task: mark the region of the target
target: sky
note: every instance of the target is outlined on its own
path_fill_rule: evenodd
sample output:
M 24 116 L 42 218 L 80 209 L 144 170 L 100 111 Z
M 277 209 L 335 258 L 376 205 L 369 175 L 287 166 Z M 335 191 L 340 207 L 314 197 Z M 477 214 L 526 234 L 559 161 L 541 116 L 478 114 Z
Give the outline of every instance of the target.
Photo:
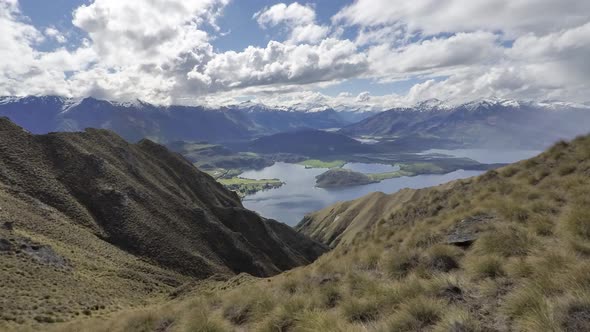
M 287 105 L 304 102 L 331 105 L 371 105 L 381 107 L 408 105 L 435 98 L 454 104 L 489 97 L 535 100 L 589 101 L 590 65 L 590 0 L 498 0 L 476 1 L 454 0 L 317 0 L 313 2 L 281 2 L 266 0 L 0 0 L 0 95 L 56 95 L 78 98 L 90 96 L 97 98 L 120 101 L 140 100 L 157 104 L 221 105 L 250 100 L 271 105 Z

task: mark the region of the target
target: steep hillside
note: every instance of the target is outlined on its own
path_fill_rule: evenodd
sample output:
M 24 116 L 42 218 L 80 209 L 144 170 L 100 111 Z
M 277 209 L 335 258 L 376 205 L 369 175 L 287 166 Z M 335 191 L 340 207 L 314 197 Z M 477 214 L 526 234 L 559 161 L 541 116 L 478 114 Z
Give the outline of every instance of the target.
M 284 224 L 264 219 L 243 207 L 236 194 L 225 189 L 206 174 L 201 172 L 182 157 L 151 141 L 143 140 L 137 144 L 129 144 L 111 131 L 91 129 L 81 133 L 56 133 L 34 136 L 4 118 L 0 118 L 0 255 L 1 269 L 0 303 L 3 321 L 46 322 L 71 319 L 80 314 L 88 315 L 146 302 L 148 298 L 161 296 L 187 281 L 215 276 L 229 276 L 243 272 L 258 276 L 269 276 L 299 265 L 309 263 L 324 252 L 324 247 L 295 232 Z
M 590 108 L 584 105 L 569 105 L 561 103 L 535 103 L 506 100 L 481 100 L 455 107 L 441 108 L 418 107 L 403 109 L 395 109 L 378 114 L 344 128 L 339 132 L 351 136 L 387 136 L 400 138 L 411 137 L 410 145 L 423 145 L 429 141 L 431 148 L 461 145 L 466 146 L 503 148 L 507 146 L 514 148 L 543 148 L 560 139 L 570 139 L 578 135 L 587 134 L 587 125 L 590 121 Z M 401 147 L 409 145 L 405 143 Z
M 244 145 L 234 147 L 239 150 L 263 153 L 280 153 L 278 152 L 298 154 L 310 157 L 322 157 L 338 155 L 345 155 L 355 153 L 366 153 L 373 152 L 373 148 L 341 134 L 317 130 L 300 130 L 296 131 L 281 133 L 262 137 Z
M 171 331 L 286 331 L 590 331 L 590 171 L 590 135 L 569 143 L 561 142 L 538 157 L 486 173 L 479 177 L 457 181 L 446 185 L 389 196 L 374 194 L 357 201 L 329 208 L 301 226 L 303 231 L 329 228 L 335 220 L 345 230 L 320 232 L 328 244 L 335 234 L 345 234 L 335 249 L 312 264 L 269 279 L 224 283 L 195 291 L 183 300 L 160 307 L 118 314 L 106 321 L 82 321 L 66 327 L 73 331 L 84 327 L 97 331 L 126 331 L 155 330 L 164 325 Z M 339 223 L 336 219 L 340 215 L 349 219 L 348 223 Z
M 182 155 L 202 170 L 209 171 L 219 169 L 233 170 L 236 169 L 259 169 L 270 166 L 274 163 L 271 159 L 251 153 L 244 153 L 234 152 L 220 145 L 211 144 L 204 142 L 197 143 L 180 141 L 176 141 L 166 145 L 169 149 Z
M 386 216 L 404 207 L 405 204 L 411 201 L 417 191 L 413 189 L 404 189 L 392 195 L 387 195 L 380 192 L 376 192 L 355 200 L 337 203 L 319 211 L 307 215 L 296 227 L 297 230 L 331 247 L 335 247 L 340 243 L 344 244 L 351 243 L 355 236 L 363 233 L 372 228 L 375 224 Z

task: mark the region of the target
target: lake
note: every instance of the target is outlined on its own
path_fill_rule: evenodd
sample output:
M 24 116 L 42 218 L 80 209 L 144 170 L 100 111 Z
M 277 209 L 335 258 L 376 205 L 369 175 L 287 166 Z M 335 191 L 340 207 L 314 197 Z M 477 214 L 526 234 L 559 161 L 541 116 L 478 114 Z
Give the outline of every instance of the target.
M 245 178 L 258 179 L 277 178 L 286 183 L 282 187 L 261 192 L 245 197 L 243 201 L 245 207 L 255 211 L 265 217 L 275 219 L 292 226 L 296 225 L 306 214 L 326 207 L 339 201 L 352 200 L 373 192 L 380 191 L 386 193 L 393 193 L 404 188 L 412 188 L 416 189 L 433 186 L 455 180 L 480 175 L 482 171 L 469 171 L 461 170 L 441 175 L 423 175 L 390 179 L 377 183 L 354 187 L 325 189 L 315 187 L 315 177 L 328 169 L 307 169 L 301 165 L 285 163 L 275 163 L 274 165 L 261 170 L 244 172 L 240 176 Z M 543 151 L 531 150 L 501 150 L 479 149 L 462 149 L 454 150 L 432 149 L 419 154 L 445 155 L 472 159 L 482 163 L 510 163 L 536 156 Z M 388 172 L 398 170 L 398 166 L 379 164 L 355 163 L 348 163 L 342 167 L 355 171 L 370 174 Z
M 463 178 L 479 175 L 482 171 L 468 171 L 460 170 L 442 175 L 423 175 L 390 179 L 377 183 L 360 186 L 334 189 L 315 188 L 315 177 L 328 169 L 307 169 L 301 165 L 279 162 L 269 167 L 256 171 L 247 171 L 241 174 L 241 177 L 253 179 L 264 179 L 277 178 L 286 183 L 282 187 L 261 192 L 245 197 L 242 202 L 246 208 L 256 211 L 262 216 L 280 221 L 292 226 L 296 225 L 301 220 L 305 214 L 318 210 L 340 201 L 352 200 L 373 192 L 380 191 L 386 193 L 393 193 L 404 188 L 422 188 L 436 185 Z M 347 164 L 349 169 L 360 170 L 364 172 L 368 170 L 379 172 L 382 168 L 386 171 L 395 170 L 395 166 L 376 164 L 354 164 Z

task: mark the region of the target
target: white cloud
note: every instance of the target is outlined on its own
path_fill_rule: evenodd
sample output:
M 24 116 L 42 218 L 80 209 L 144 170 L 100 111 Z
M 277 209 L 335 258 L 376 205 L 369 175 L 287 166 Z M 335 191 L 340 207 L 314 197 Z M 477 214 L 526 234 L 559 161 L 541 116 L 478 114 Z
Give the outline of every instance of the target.
M 45 35 L 53 39 L 59 43 L 62 44 L 66 42 L 67 40 L 65 36 L 58 30 L 54 27 L 47 27 L 44 32 Z
M 308 84 L 325 81 L 339 80 L 354 77 L 364 72 L 368 64 L 365 56 L 358 53 L 356 46 L 351 41 L 333 39 L 329 38 L 316 45 L 303 44 L 299 45 L 286 44 L 274 41 L 269 42 L 266 48 L 249 47 L 242 52 L 227 52 L 215 55 L 201 70 L 195 69 L 188 74 L 189 80 L 202 87 L 212 92 L 219 90 L 235 89 L 255 86 L 290 85 L 297 85 Z
M 468 67 L 476 65 L 481 65 L 500 60 L 504 54 L 498 44 L 496 35 L 486 32 L 475 32 L 473 33 L 460 33 L 447 38 L 435 38 L 414 43 L 401 47 L 393 47 L 387 44 L 382 44 L 369 49 L 369 63 L 371 64 L 372 74 L 378 77 L 402 78 L 410 74 L 419 74 L 436 72 L 461 67 Z
M 365 92 L 361 92 L 356 98 L 356 101 L 359 102 L 367 102 L 371 99 L 371 95 L 370 92 L 366 91 Z
M 588 100 L 586 92 L 590 83 L 590 65 L 587 60 L 590 56 L 590 2 L 574 0 L 555 1 L 551 0 L 529 0 L 515 1 L 507 0 L 473 1 L 468 2 L 457 0 L 439 1 L 429 0 L 404 1 L 400 0 L 358 0 L 344 8 L 333 17 L 333 22 L 358 27 L 359 31 L 356 42 L 360 45 L 369 45 L 368 52 L 370 71 L 364 75 L 386 81 L 420 77 L 433 79 L 414 85 L 403 99 L 407 103 L 433 98 L 446 99 L 459 102 L 481 97 L 500 97 L 534 99 L 556 98 L 581 101 Z
M 319 24 L 314 5 L 296 3 L 271 5 L 255 14 L 254 18 L 263 29 L 278 29 L 286 34 L 285 41 L 270 41 L 266 47 L 253 47 L 219 53 L 212 47 L 213 40 L 223 32 L 215 23 L 230 0 L 140 0 L 134 1 L 96 0 L 75 10 L 72 23 L 88 35 L 77 49 L 58 45 L 51 51 L 41 51 L 39 46 L 45 40 L 52 39 L 61 44 L 66 42 L 67 31 L 60 31 L 51 26 L 39 30 L 20 12 L 17 0 L 0 0 L 0 94 L 57 94 L 69 96 L 91 96 L 119 100 L 140 99 L 157 103 L 229 102 L 238 96 L 251 95 L 276 103 L 321 102 L 331 105 L 372 105 L 382 107 L 404 105 L 431 98 L 465 101 L 480 97 L 499 97 L 587 101 L 590 78 L 590 2 L 575 0 L 499 0 L 466 2 L 458 0 L 358 0 L 335 14 L 331 26 Z M 373 79 L 379 83 L 419 78 L 421 83 L 414 85 L 405 95 L 389 94 L 379 96 L 369 91 L 356 95 L 347 93 L 331 97 L 312 91 L 353 78 Z M 356 29 L 358 33 L 347 40 L 343 36 Z
M 228 0 L 171 1 L 153 0 L 120 1 L 115 0 L 96 0 L 88 5 L 83 5 L 74 11 L 73 24 L 88 33 L 93 47 L 101 58 L 103 64 L 111 66 L 134 65 L 140 64 L 163 65 L 181 59 L 185 61 L 201 61 L 201 58 L 209 56 L 208 34 L 200 28 L 205 24 L 213 22 L 220 8 L 226 5 Z
M 273 27 L 283 25 L 291 32 L 288 41 L 295 43 L 301 43 L 305 42 L 316 43 L 320 41 L 329 34 L 330 28 L 326 26 L 316 24 L 316 14 L 314 8 L 308 5 L 302 5 L 295 2 L 288 5 L 281 3 L 266 8 L 254 14 L 254 17 L 260 26 L 264 28 Z
M 516 36 L 529 33 L 544 34 L 563 29 L 571 28 L 587 22 L 590 11 L 590 2 L 577 0 L 518 0 L 499 0 L 477 1 L 451 0 L 442 1 L 438 0 L 356 0 L 354 3 L 344 8 L 333 17 L 334 21 L 353 25 L 368 26 L 391 25 L 403 25 L 412 31 L 421 31 L 427 35 L 435 35 L 441 33 L 465 32 L 478 30 L 501 31 L 511 36 Z
M 289 5 L 282 3 L 276 4 L 270 7 L 268 7 L 254 14 L 254 17 L 261 26 L 275 26 L 282 23 L 290 23 L 294 25 L 302 25 L 314 23 L 316 16 L 315 11 L 312 7 L 299 4 L 296 2 Z

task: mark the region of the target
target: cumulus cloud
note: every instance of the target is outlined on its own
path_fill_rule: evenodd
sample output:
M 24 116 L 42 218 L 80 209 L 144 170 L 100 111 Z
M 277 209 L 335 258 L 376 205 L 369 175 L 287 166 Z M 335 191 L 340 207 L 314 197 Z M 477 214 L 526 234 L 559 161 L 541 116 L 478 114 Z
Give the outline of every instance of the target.
M 448 33 L 472 31 L 476 30 L 501 31 L 511 36 L 516 36 L 529 33 L 544 34 L 563 29 L 575 27 L 587 22 L 590 11 L 590 2 L 575 0 L 523 0 L 519 1 L 507 0 L 474 1 L 452 0 L 445 1 L 433 0 L 355 0 L 355 2 L 339 11 L 333 18 L 334 21 L 352 25 L 369 26 L 392 25 L 402 25 L 407 26 L 409 30 L 418 30 L 428 35 L 435 35 L 441 33 Z
M 266 48 L 248 47 L 242 52 L 227 52 L 215 55 L 202 69 L 195 69 L 188 74 L 189 79 L 201 86 L 205 86 L 210 91 L 232 89 L 265 85 L 296 85 L 343 79 L 354 77 L 364 72 L 368 65 L 366 56 L 357 52 L 355 44 L 350 41 L 327 38 L 317 45 L 302 44 L 298 45 L 287 44 L 274 41 L 269 42 Z
M 66 42 L 67 40 L 65 36 L 58 30 L 54 27 L 47 27 L 44 32 L 45 35 L 53 39 L 59 43 L 62 44 Z
M 157 103 L 230 102 L 240 96 L 253 95 L 270 102 L 295 103 L 305 101 L 335 105 L 376 105 L 391 107 L 433 98 L 461 101 L 490 96 L 531 99 L 563 99 L 586 102 L 590 75 L 590 2 L 575 0 L 499 0 L 466 2 L 459 0 L 356 0 L 335 13 L 329 26 L 319 23 L 314 4 L 278 3 L 261 9 L 253 17 L 261 29 L 284 32 L 285 40 L 271 40 L 266 46 L 219 52 L 213 46 L 216 37 L 223 35 L 217 21 L 230 0 L 139 0 L 135 1 L 97 0 L 82 5 L 73 12 L 72 23 L 82 33 L 83 41 L 75 48 L 65 47 L 70 31 L 61 31 L 53 26 L 37 28 L 20 12 L 17 0 L 0 0 L 0 94 L 56 94 L 68 96 L 91 96 L 119 100 L 140 99 Z M 392 93 L 379 96 L 369 91 L 358 94 L 345 93 L 331 97 L 312 91 L 355 78 L 361 78 L 383 83 L 411 79 L 420 81 L 402 95 Z M 46 51 L 46 45 L 53 45 L 54 49 Z M 49 39 L 58 43 L 42 43 Z
M 171 102 L 176 90 L 181 91 L 187 80 L 186 73 L 208 61 L 213 54 L 208 35 L 201 27 L 207 24 L 216 29 L 215 19 L 229 0 L 168 1 L 150 0 L 127 2 L 108 0 L 98 0 L 78 8 L 73 13 L 73 24 L 87 33 L 88 37 L 78 48 L 72 51 L 61 48 L 46 52 L 37 51 L 36 46 L 44 37 L 54 38 L 59 42 L 62 36 L 55 28 L 48 27 L 43 34 L 21 17 L 16 1 L 0 0 L 0 28 L 3 33 L 0 40 L 6 47 L 2 47 L 3 58 L 11 60 L 3 63 L 0 87 L 3 94 L 46 94 L 53 93 L 74 96 L 94 95 L 112 99 L 131 99 L 140 98 L 155 102 Z
M 71 53 L 61 49 L 51 53 L 37 51 L 37 45 L 45 39 L 44 35 L 34 27 L 26 22 L 19 10 L 17 1 L 12 0 L 0 0 L 0 45 L 0 57 L 2 61 L 0 65 L 0 94 L 7 95 L 36 94 L 51 94 L 70 95 L 71 92 L 65 77 L 67 71 L 84 69 L 93 56 L 83 45 L 78 51 Z
M 503 52 L 497 41 L 498 37 L 492 33 L 484 32 L 475 32 L 473 33 L 460 33 L 448 38 L 435 38 L 414 43 L 401 47 L 394 47 L 388 44 L 383 44 L 370 48 L 368 52 L 373 74 L 377 76 L 395 78 L 405 77 L 410 74 L 417 74 L 443 71 L 453 68 L 481 65 L 497 61 L 503 57 Z
M 144 64 L 162 65 L 183 57 L 192 58 L 198 60 L 202 57 L 206 57 L 209 50 L 208 35 L 201 27 L 206 23 L 213 23 L 220 8 L 227 4 L 228 0 L 170 1 L 157 0 L 153 1 L 146 0 L 132 1 L 104 0 L 95 0 L 93 3 L 81 6 L 73 12 L 73 24 L 88 33 L 94 48 L 104 64 L 114 66 Z
M 356 101 L 359 102 L 367 102 L 371 99 L 371 95 L 370 92 L 366 91 L 364 92 L 362 92 L 357 96 Z
M 314 8 L 309 5 L 303 5 L 296 2 L 288 5 L 281 3 L 266 8 L 254 14 L 254 17 L 260 26 L 264 28 L 283 25 L 290 31 L 290 35 L 288 41 L 295 43 L 300 43 L 304 42 L 317 43 L 327 36 L 330 30 L 327 26 L 318 25 L 316 22 L 316 14 Z
M 535 99 L 556 98 L 582 101 L 588 99 L 586 92 L 590 83 L 590 66 L 587 60 L 590 55 L 590 2 L 573 0 L 556 1 L 548 0 L 527 0 L 519 1 L 501 0 L 464 2 L 459 0 L 439 1 L 429 0 L 404 1 L 400 0 L 357 0 L 333 16 L 333 23 L 356 27 L 359 31 L 356 41 L 357 45 L 368 45 L 369 72 L 365 76 L 387 81 L 419 77 L 426 78 L 425 82 L 414 85 L 403 98 L 403 102 L 412 102 L 433 98 L 446 99 L 459 102 L 481 97 L 501 97 Z

